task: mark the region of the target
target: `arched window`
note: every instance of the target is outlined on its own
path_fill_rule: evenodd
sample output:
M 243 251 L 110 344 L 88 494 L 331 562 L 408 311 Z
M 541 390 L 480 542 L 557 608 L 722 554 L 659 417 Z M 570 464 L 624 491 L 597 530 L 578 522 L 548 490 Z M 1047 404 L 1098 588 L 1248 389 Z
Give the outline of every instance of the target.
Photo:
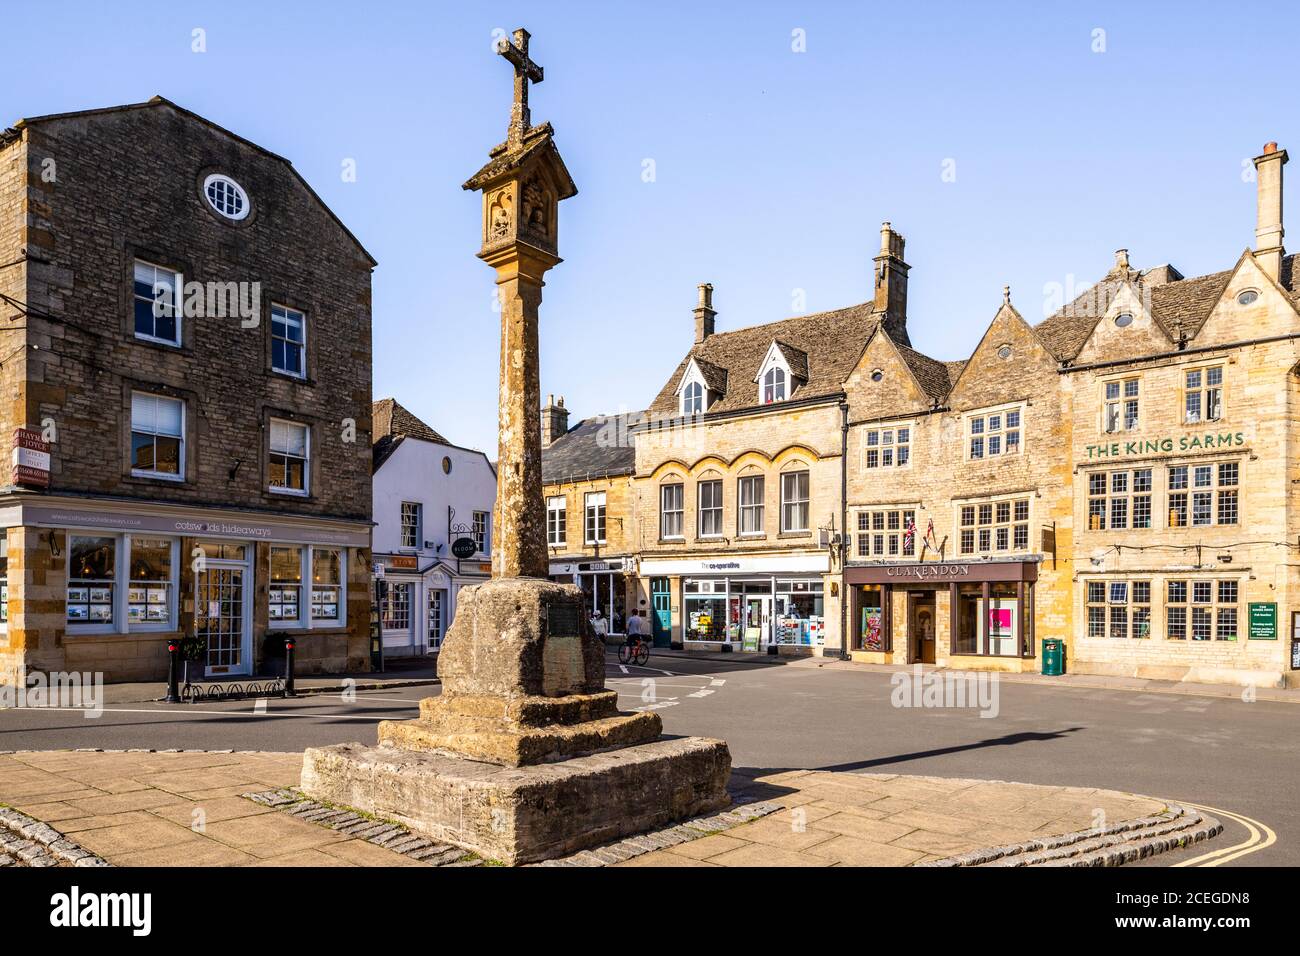
M 699 382 L 690 382 L 683 391 L 682 408 L 682 414 L 698 414 L 704 412 L 704 388 Z
M 763 381 L 763 393 L 762 398 L 764 405 L 784 400 L 786 396 L 786 374 L 782 368 L 774 366 L 765 373 Z

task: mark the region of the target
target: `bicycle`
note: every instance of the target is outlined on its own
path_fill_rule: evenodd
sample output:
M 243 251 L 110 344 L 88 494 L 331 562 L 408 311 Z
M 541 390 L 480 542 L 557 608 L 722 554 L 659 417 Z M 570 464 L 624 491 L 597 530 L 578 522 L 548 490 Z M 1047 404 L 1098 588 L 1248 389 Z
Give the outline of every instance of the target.
M 633 663 L 643 667 L 649 660 L 649 646 L 639 635 L 628 642 L 619 646 L 618 656 L 620 664 L 628 664 Z

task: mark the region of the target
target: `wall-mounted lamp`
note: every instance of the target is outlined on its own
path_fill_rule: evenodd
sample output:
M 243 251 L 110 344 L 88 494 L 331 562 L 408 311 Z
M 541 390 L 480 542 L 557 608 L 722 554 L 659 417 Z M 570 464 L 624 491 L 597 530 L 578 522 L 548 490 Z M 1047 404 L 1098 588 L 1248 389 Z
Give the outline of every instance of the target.
M 57 558 L 61 556 L 61 548 L 59 547 L 55 532 L 51 531 L 47 533 L 47 542 L 52 557 Z

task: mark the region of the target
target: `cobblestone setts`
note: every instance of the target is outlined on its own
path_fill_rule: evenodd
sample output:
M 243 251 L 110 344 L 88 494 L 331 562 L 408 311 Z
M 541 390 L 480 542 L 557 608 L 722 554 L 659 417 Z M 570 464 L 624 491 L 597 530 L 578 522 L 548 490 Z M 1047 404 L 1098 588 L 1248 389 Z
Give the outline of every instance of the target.
M 112 865 L 68 839 L 59 831 L 49 825 L 11 808 L 0 807 L 0 867 L 15 866 L 41 867 L 62 866 L 89 867 L 104 867 Z
M 1117 866 L 1210 839 L 1222 832 L 1222 824 L 1216 819 L 1193 809 L 1172 804 L 1162 813 L 1101 827 L 979 850 L 917 865 L 923 867 L 952 867 L 985 866 L 1000 867 L 1047 866 L 1075 867 Z
M 312 823 L 331 828 L 432 866 L 481 866 L 486 861 L 460 848 L 427 839 L 398 824 L 388 823 L 347 810 L 318 803 L 290 788 L 243 794 L 246 798 Z M 763 802 L 740 803 L 743 798 L 737 798 L 737 804 L 730 809 L 680 823 L 662 830 L 635 835 L 610 844 L 532 865 L 537 866 L 605 866 L 712 834 L 775 812 L 780 806 Z

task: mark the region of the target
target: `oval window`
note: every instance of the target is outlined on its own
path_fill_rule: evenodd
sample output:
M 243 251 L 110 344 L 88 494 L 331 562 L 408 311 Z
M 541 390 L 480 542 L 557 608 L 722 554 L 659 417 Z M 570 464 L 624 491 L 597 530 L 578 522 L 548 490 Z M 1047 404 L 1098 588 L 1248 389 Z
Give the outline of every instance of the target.
M 1244 290 L 1237 297 L 1237 303 L 1243 306 L 1247 306 L 1257 301 L 1259 297 L 1259 293 L 1254 290 Z
M 452 462 L 449 456 L 444 456 L 442 460 L 442 468 L 445 474 L 450 474 L 452 470 Z
M 203 193 L 209 204 L 215 211 L 224 217 L 236 221 L 246 218 L 250 210 L 249 198 L 243 188 L 230 177 L 220 174 L 211 174 L 204 180 Z
M 878 382 L 882 381 L 883 377 L 883 371 L 880 369 L 875 369 L 871 374 L 871 380 L 874 382 Z
M 1115 316 L 1114 323 L 1118 328 L 1125 328 L 1132 324 L 1134 320 L 1134 316 L 1130 313 L 1125 312 Z
M 997 353 L 998 357 L 1005 360 L 1010 358 L 1012 355 L 1012 347 L 1008 344 L 1004 344 L 998 348 Z

